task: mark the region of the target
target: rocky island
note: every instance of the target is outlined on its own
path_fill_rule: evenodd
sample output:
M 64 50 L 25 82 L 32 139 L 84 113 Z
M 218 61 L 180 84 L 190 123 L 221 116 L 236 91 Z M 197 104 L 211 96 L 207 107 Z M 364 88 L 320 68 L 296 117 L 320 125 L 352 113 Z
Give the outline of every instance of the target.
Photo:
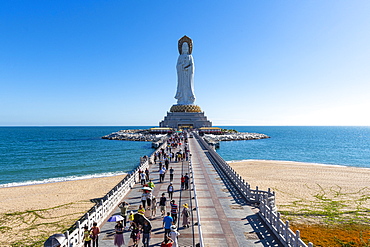
M 215 148 L 219 148 L 220 146 L 219 142 L 222 141 L 231 141 L 250 140 L 265 139 L 270 138 L 270 137 L 264 134 L 257 133 L 239 132 L 235 131 L 231 132 L 230 131 L 226 131 L 221 134 L 204 134 L 203 138 L 207 143 Z
M 162 131 L 155 133 L 159 129 L 164 130 L 164 128 L 154 128 L 150 129 L 141 129 L 121 130 L 102 137 L 102 139 L 117 140 L 138 141 L 142 141 L 153 142 L 153 147 L 158 147 L 164 140 L 168 134 L 173 132 L 172 129 L 166 129 L 167 133 Z M 224 129 L 221 131 L 217 132 L 217 134 L 203 133 L 201 134 L 207 143 L 217 148 L 219 147 L 219 141 L 229 141 L 250 140 L 265 139 L 270 137 L 264 134 L 257 133 L 239 132 L 232 130 L 228 130 Z
M 102 137 L 102 139 L 117 140 L 138 141 L 142 141 L 155 142 L 159 141 L 167 135 L 165 134 L 156 134 L 150 133 L 150 131 L 149 130 L 139 129 L 131 129 L 129 130 L 121 130 L 117 132 L 114 132 L 108 135 Z

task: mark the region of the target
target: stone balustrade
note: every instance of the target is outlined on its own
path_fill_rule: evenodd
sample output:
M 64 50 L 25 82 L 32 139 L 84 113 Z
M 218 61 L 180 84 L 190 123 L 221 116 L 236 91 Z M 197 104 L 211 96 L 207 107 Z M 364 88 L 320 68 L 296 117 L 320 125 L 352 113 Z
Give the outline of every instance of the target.
M 217 154 L 213 148 L 209 146 L 205 140 L 195 133 L 195 137 L 196 137 L 203 149 L 207 150 L 210 159 L 216 170 L 218 170 L 228 177 L 234 186 L 247 201 L 255 203 L 259 205 L 259 215 L 266 224 L 285 247 L 313 247 L 312 242 L 307 245 L 301 240 L 299 231 L 293 232 L 289 227 L 289 221 L 284 222 L 280 219 L 280 215 L 275 204 L 275 193 L 268 189 L 268 191 L 259 190 L 259 188 L 251 189 L 251 186 L 229 165 Z

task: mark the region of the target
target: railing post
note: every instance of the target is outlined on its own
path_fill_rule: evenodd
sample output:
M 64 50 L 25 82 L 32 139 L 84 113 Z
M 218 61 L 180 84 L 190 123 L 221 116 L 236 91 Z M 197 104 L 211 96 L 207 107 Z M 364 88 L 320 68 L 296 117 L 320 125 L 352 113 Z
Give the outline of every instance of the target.
M 92 221 L 90 219 L 90 215 L 91 214 L 87 213 L 86 214 L 87 223 L 89 230 L 91 225 L 92 225 L 90 221 Z
M 289 238 L 288 234 L 289 236 L 289 222 L 287 219 L 285 226 L 285 230 L 284 235 L 286 243 L 289 243 L 288 238 Z
M 270 204 L 269 203 L 269 207 L 267 208 L 269 208 L 270 220 L 270 224 L 273 225 L 274 225 L 274 216 L 273 212 L 274 212 Z M 265 200 L 269 202 L 268 198 Z
M 105 209 L 104 200 L 102 199 L 100 200 L 102 211 L 102 213 L 105 214 Z
M 280 220 L 281 216 L 280 212 L 277 212 L 276 226 L 275 224 L 275 226 L 278 234 L 280 235 Z
M 251 196 L 250 186 L 247 182 L 246 184 L 247 194 L 247 199 L 250 200 Z
M 78 220 L 76 223 L 76 227 L 78 230 L 78 235 L 77 240 L 78 238 L 78 243 L 81 243 L 82 241 L 81 236 L 80 232 L 81 234 L 81 230 L 80 223 Z
M 67 241 L 67 246 L 65 247 L 70 247 L 70 239 L 69 232 L 68 229 L 65 233 L 65 234 Z
M 298 247 L 299 246 L 300 232 L 299 230 L 296 230 L 295 246 L 296 247 Z

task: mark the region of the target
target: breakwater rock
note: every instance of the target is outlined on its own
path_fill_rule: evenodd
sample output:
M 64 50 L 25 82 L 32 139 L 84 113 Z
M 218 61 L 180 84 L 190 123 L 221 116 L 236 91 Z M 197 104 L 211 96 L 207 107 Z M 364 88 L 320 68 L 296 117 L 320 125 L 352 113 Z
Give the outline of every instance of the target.
M 117 140 L 139 141 L 158 142 L 162 140 L 166 135 L 164 134 L 151 134 L 146 130 L 137 129 L 135 130 L 121 130 L 117 132 L 114 132 L 108 135 L 102 137 L 102 139 Z
M 237 132 L 238 133 L 233 133 L 220 135 L 206 134 L 204 135 L 204 139 L 211 142 L 228 141 L 248 140 L 266 139 L 271 137 L 264 134 L 257 133 Z

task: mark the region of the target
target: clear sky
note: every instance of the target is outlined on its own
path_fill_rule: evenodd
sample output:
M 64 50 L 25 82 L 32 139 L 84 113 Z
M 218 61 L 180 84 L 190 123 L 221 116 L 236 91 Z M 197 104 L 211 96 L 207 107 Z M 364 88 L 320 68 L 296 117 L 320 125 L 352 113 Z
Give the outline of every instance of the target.
M 176 64 L 178 55 L 177 42 L 184 34 L 191 37 L 194 43 L 193 54 L 195 65 L 195 86 L 196 102 L 215 126 L 220 125 L 370 125 L 370 1 L 345 0 L 295 1 L 247 1 L 190 1 L 154 1 L 150 0 L 112 1 L 107 0 L 77 1 L 32 1 L 2 0 L 0 7 L 0 126 L 17 126 L 80 125 L 85 126 L 114 125 L 143 125 L 156 126 L 175 102 L 174 98 L 177 83 Z

